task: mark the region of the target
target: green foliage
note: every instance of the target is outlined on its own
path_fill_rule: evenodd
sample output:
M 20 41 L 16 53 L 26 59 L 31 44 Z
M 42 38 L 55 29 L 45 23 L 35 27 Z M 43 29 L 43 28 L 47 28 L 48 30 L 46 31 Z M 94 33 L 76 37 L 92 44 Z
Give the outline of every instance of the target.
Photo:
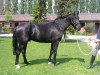
M 80 31 L 75 31 L 75 35 L 80 35 L 91 36 L 93 34 L 91 32 L 87 32 L 87 31 L 83 33 L 78 32 Z
M 100 12 L 100 7 L 99 9 L 100 5 L 100 0 L 79 0 L 78 3 L 78 8 L 80 9 L 78 9 L 81 13 L 85 13 L 89 12 L 92 13 L 96 13 Z
M 39 6 L 40 7 L 39 11 L 42 15 L 41 18 L 44 14 L 45 16 L 47 12 L 46 7 L 46 0 L 38 0 Z
M 33 8 L 33 4 L 32 0 L 28 0 L 28 13 L 31 14 L 32 14 Z M 36 5 L 36 4 L 35 3 L 35 5 Z
M 21 14 L 25 14 L 26 10 L 25 12 L 26 6 L 26 4 L 27 0 L 21 0 L 21 8 L 20 6 L 21 10 Z
M 12 32 L 12 28 L 5 26 L 3 26 L 2 29 L 4 32 L 5 33 L 11 33 Z
M 58 8 L 58 15 L 61 16 L 65 15 L 69 13 L 71 13 L 75 11 L 76 11 L 77 0 L 61 0 L 59 1 L 58 2 L 58 6 L 57 4 Z
M 39 5 L 35 5 L 33 11 L 33 16 L 35 17 L 39 15 L 39 11 L 40 9 Z M 37 23 L 41 23 L 45 20 L 43 19 L 42 19 L 38 17 L 36 18 L 35 19 L 34 17 L 33 22 Z
M 37 18 L 32 21 L 35 23 L 42 23 L 47 21 L 44 19 Z
M 14 0 L 12 1 L 13 7 L 13 14 L 16 14 L 18 10 L 18 0 Z
M 0 25 L 0 31 L 2 29 L 2 25 Z
M 51 8 L 52 4 L 52 0 L 48 0 L 48 10 L 47 8 L 48 13 L 52 13 L 52 6 Z M 56 8 L 55 7 L 55 9 L 56 9 Z
M 45 8 L 46 5 L 45 4 L 46 0 L 42 0 L 38 1 L 38 2 L 35 6 L 34 4 L 33 14 L 34 18 L 33 22 L 40 23 L 45 22 L 45 18 L 43 18 L 46 14 L 46 6 Z
M 8 22 L 13 21 L 12 14 L 10 11 L 6 11 L 5 14 L 5 20 Z
M 46 7 L 46 2 L 45 4 L 46 0 L 37 0 L 39 1 L 35 4 L 37 5 L 34 5 L 33 11 L 33 15 L 37 18 L 41 18 L 46 15 L 46 10 L 47 12 Z
M 1 5 L 0 6 L 1 10 L 1 14 L 4 14 L 5 10 L 8 11 L 6 10 L 10 10 L 13 12 L 11 13 L 17 14 L 15 13 L 23 14 L 27 13 L 32 14 L 32 11 L 34 7 L 34 5 L 36 5 L 40 2 L 38 1 L 44 2 L 42 6 L 39 7 L 45 7 L 45 2 L 48 1 L 48 12 L 51 13 L 52 13 L 52 0 L 19 0 L 19 3 L 18 0 L 0 0 Z M 57 4 L 60 3 L 64 3 L 64 5 L 62 5 L 66 8 L 65 9 L 67 8 L 68 11 L 65 12 L 68 13 L 70 11 L 74 11 L 72 10 L 76 9 L 83 13 L 86 12 L 97 13 L 95 12 L 99 13 L 100 11 L 100 0 L 55 0 L 56 7 L 55 5 L 54 9 L 55 7 L 55 11 L 56 13 L 59 5 Z M 40 5 L 42 4 L 41 2 Z M 35 3 L 36 2 L 38 3 Z
M 32 15 L 34 16 L 37 16 L 39 13 L 40 8 L 38 4 L 37 4 L 35 5 L 34 6 Z
M 71 25 L 67 30 L 67 34 L 71 34 L 74 35 L 75 31 L 75 30 Z
M 89 23 L 87 24 L 86 22 L 86 25 L 84 27 L 86 31 L 84 34 L 89 35 L 93 34 L 92 31 L 93 33 L 94 23 Z
M 91 35 L 92 33 L 93 26 L 91 25 L 87 25 L 84 27 L 86 31 L 87 32 L 81 33 L 73 28 L 72 26 L 69 27 L 66 32 L 68 33 L 66 34 L 77 35 Z

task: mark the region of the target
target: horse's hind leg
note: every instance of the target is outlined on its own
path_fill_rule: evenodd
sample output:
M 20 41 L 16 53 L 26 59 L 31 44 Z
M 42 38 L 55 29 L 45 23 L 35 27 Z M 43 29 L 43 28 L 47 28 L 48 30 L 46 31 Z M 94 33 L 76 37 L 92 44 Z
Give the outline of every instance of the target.
M 20 68 L 19 63 L 19 57 L 22 50 L 24 46 L 24 45 L 19 44 L 19 46 L 16 52 L 16 60 L 15 61 L 16 69 L 19 69 Z
M 19 63 L 19 57 L 20 53 L 18 52 L 16 52 L 16 60 L 15 61 L 16 69 L 19 69 L 20 67 L 18 63 Z
M 22 51 L 24 62 L 25 64 L 29 64 L 28 60 L 27 62 L 26 54 L 27 42 L 24 46 L 24 49 Z
M 56 64 L 56 60 L 57 50 L 59 43 L 59 41 L 54 40 L 56 41 L 52 42 L 51 47 L 49 58 L 49 63 L 47 64 L 51 64 L 51 58 L 52 54 L 54 54 L 53 59 L 54 66 Z
M 26 64 L 30 64 L 27 62 L 26 55 L 26 51 L 27 43 L 19 43 L 19 46 L 16 52 L 16 60 L 15 61 L 16 69 L 19 69 L 20 68 L 19 63 L 19 57 L 21 52 L 22 52 L 24 60 L 25 65 Z

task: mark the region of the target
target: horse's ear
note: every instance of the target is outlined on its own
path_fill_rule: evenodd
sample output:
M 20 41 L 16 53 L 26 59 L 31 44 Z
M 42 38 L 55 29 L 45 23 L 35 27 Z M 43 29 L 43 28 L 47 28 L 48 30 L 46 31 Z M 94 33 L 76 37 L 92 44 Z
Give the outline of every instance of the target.
M 77 11 L 77 15 L 79 15 L 79 11 Z
M 74 11 L 74 15 L 79 15 L 79 11 L 75 12 Z

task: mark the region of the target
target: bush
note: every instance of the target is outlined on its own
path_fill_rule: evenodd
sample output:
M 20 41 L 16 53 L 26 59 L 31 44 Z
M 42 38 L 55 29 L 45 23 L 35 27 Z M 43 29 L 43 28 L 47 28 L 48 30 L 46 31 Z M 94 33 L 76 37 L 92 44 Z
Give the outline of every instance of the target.
M 47 21 L 44 19 L 37 18 L 32 21 L 36 23 L 42 23 Z
M 46 9 L 45 9 L 44 5 L 40 7 L 40 5 L 38 3 L 36 6 L 35 4 L 32 14 L 33 17 L 34 15 L 34 19 L 33 22 L 38 23 L 46 22 L 45 18 L 44 17 L 46 13 Z
M 0 31 L 2 29 L 2 25 L 0 25 Z
M 10 11 L 6 11 L 5 14 L 5 20 L 8 22 L 13 21 L 12 14 Z
M 67 30 L 67 34 L 71 34 L 74 35 L 75 31 L 75 30 L 71 25 Z
M 92 31 L 92 27 L 90 26 L 86 26 L 84 27 L 86 31 L 87 32 L 81 33 L 73 28 L 71 25 L 67 30 L 67 34 L 76 35 L 91 35 L 92 34 L 91 29 Z
M 4 33 L 8 33 L 8 34 L 12 32 L 12 28 L 11 27 L 3 26 L 2 29 L 4 32 Z
M 93 33 L 87 32 L 81 33 L 77 31 L 75 31 L 75 35 L 91 35 Z

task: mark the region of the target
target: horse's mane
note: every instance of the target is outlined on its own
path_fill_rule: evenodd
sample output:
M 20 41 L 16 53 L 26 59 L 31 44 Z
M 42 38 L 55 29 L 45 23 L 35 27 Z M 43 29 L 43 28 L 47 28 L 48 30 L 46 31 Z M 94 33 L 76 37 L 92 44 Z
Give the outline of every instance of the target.
M 56 18 L 55 20 L 67 18 L 69 16 L 73 14 L 66 14 L 68 15 L 61 16 Z

